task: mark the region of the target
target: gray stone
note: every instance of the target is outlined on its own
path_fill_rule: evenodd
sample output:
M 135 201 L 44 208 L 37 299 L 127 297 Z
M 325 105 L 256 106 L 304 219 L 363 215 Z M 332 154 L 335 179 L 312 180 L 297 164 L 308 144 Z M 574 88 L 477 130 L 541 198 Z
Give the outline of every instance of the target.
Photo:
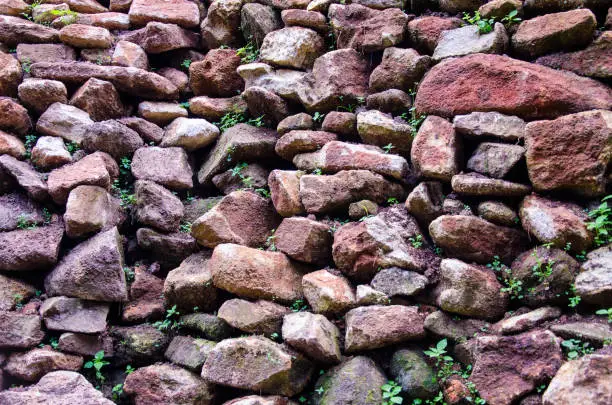
M 473 112 L 466 115 L 458 115 L 454 117 L 453 122 L 455 129 L 460 133 L 472 137 L 495 137 L 505 141 L 514 142 L 524 138 L 525 132 L 526 122 L 519 117 L 506 115 L 496 112 Z
M 324 363 L 339 363 L 341 359 L 341 355 L 339 341 L 340 333 L 337 327 L 324 316 L 305 312 L 298 312 L 285 315 L 283 320 L 282 331 L 283 340 L 290 345 L 315 360 Z
M 103 332 L 106 328 L 106 321 L 110 308 L 108 304 L 82 300 L 77 298 L 60 297 L 47 298 L 40 307 L 40 313 L 45 323 L 46 329 L 82 333 L 96 333 Z
M 395 267 L 391 267 L 382 270 L 375 275 L 371 282 L 372 287 L 384 293 L 389 297 L 398 296 L 413 296 L 423 291 L 428 283 L 427 277 L 412 271 L 408 271 Z
M 588 253 L 587 257 L 587 261 L 582 264 L 581 270 L 575 280 L 575 286 L 577 294 L 587 302 L 600 305 L 607 305 L 612 299 L 612 244 L 605 246 Z
M 521 146 L 497 143 L 484 142 L 479 145 L 470 158 L 467 163 L 467 168 L 490 177 L 500 179 L 505 177 L 510 171 L 522 158 L 525 152 L 525 148 Z
M 449 57 L 458 57 L 476 53 L 490 53 L 503 54 L 508 47 L 508 36 L 502 23 L 495 23 L 492 33 L 481 34 L 477 26 L 471 25 L 446 31 L 442 31 L 432 57 L 433 61 L 437 62 Z

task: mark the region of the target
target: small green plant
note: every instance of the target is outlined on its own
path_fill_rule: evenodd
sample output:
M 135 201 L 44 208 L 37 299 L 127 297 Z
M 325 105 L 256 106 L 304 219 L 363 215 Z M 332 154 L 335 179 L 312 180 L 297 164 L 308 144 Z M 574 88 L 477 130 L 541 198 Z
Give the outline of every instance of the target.
M 399 405 L 403 403 L 403 399 L 400 395 L 402 389 L 400 385 L 398 385 L 394 380 L 389 380 L 387 383 L 381 386 L 382 396 L 382 401 L 383 399 L 382 405 Z
M 55 337 L 50 337 L 48 343 L 44 343 L 44 342 L 39 344 L 39 347 L 42 348 L 48 344 L 49 345 L 55 350 L 57 350 L 59 346 L 59 342 L 57 338 Z
M 32 149 L 35 145 L 39 137 L 33 134 L 28 134 L 27 136 L 26 134 L 26 139 L 24 145 L 26 149 L 26 158 L 29 159 L 31 158 L 31 153 Z
M 387 204 L 390 205 L 394 205 L 399 203 L 398 199 L 394 197 L 391 197 L 387 199 Z
M 29 230 L 36 229 L 37 225 L 35 221 L 34 221 L 26 215 L 24 214 L 20 214 L 17 219 L 17 228 L 24 230 Z
M 123 384 L 121 383 L 114 386 L 113 387 L 111 392 L 112 398 L 114 401 L 118 401 L 123 394 Z
M 499 256 L 494 256 L 493 261 L 485 266 L 491 269 L 496 273 L 498 281 L 504 285 L 501 289 L 502 292 L 508 293 L 511 299 L 521 299 L 524 297 L 523 292 L 523 282 L 519 280 L 512 276 L 511 269 L 502 263 Z
M 532 272 L 535 277 L 537 277 L 539 283 L 544 282 L 547 278 L 551 276 L 553 272 L 553 265 L 555 264 L 555 260 L 549 259 L 544 263 L 537 253 L 537 249 L 536 251 L 535 247 L 531 255 L 531 256 L 535 258 L 536 264 L 532 266 Z M 551 248 L 548 244 L 546 248 Z
M 588 212 L 588 216 L 594 220 L 587 223 L 587 229 L 595 232 L 595 242 L 596 246 L 601 246 L 612 242 L 612 208 L 607 202 L 612 199 L 612 195 L 608 195 L 601 200 L 602 201 L 598 208 L 595 209 Z
M 561 344 L 562 348 L 565 352 L 568 359 L 570 360 L 575 359 L 594 352 L 594 348 L 587 342 L 583 342 L 577 339 L 566 339 Z
M 47 13 L 52 16 L 56 18 L 61 18 L 61 20 L 64 25 L 68 25 L 76 23 L 78 19 L 78 13 L 74 11 L 70 10 L 49 10 Z
M 273 233 L 275 233 L 275 229 L 272 229 L 271 234 L 267 237 L 266 241 L 266 245 L 269 251 L 277 251 L 275 244 L 276 235 Z
M 612 323 L 612 308 L 609 308 L 605 309 L 600 309 L 595 312 L 598 316 L 599 315 L 607 316 L 609 324 L 610 323 Z
M 256 188 L 254 191 L 261 195 L 262 197 L 266 198 L 270 198 L 271 196 L 271 195 L 270 191 L 264 188 Z
M 126 265 L 123 269 L 125 275 L 126 281 L 131 282 L 133 282 L 135 278 L 135 273 L 133 269 L 127 266 Z
M 9 53 L 13 54 L 16 53 L 16 48 L 9 48 Z
M 271 339 L 276 341 L 280 340 L 280 336 L 279 333 L 275 332 L 270 335 L 270 337 Z
M 166 311 L 165 319 L 164 320 L 153 323 L 154 327 L 161 331 L 174 330 L 180 328 L 180 323 L 178 320 L 180 313 L 177 309 L 176 304 Z
M 187 58 L 180 63 L 180 66 L 188 70 L 189 69 L 192 62 L 192 60 Z
M 323 114 L 319 112 L 315 112 L 313 115 L 313 121 L 318 123 L 323 121 L 325 114 Z
M 190 107 L 190 103 L 188 102 L 183 102 L 179 103 L 179 106 L 183 108 L 188 110 Z
M 523 20 L 518 16 L 518 10 L 514 10 L 510 11 L 507 15 L 502 18 L 501 21 L 504 25 L 508 26 L 519 23 Z
M 80 150 L 80 146 L 75 142 L 69 142 L 67 143 L 66 144 L 66 148 L 70 154 L 74 154 L 76 151 Z
M 410 237 L 409 240 L 412 246 L 413 247 L 417 249 L 421 248 L 423 245 L 423 236 L 420 234 L 418 234 L 414 237 Z
M 264 124 L 263 120 L 263 116 L 255 118 L 248 118 L 244 112 L 236 111 L 230 111 L 221 117 L 221 118 L 218 122 L 214 123 L 220 130 L 221 132 L 225 132 L 228 129 L 240 123 L 246 123 L 253 126 L 260 127 Z
M 180 232 L 191 234 L 192 227 L 192 223 L 183 221 L 180 225 L 179 228 Z
M 322 175 L 322 170 L 319 168 L 315 168 L 312 172 L 313 175 Z
M 29 58 L 25 58 L 21 63 L 23 71 L 27 73 L 29 73 L 31 72 L 31 68 L 32 62 Z
M 391 143 L 390 143 L 382 147 L 382 148 L 387 154 L 391 152 L 391 150 L 395 148 L 395 146 Z
M 446 350 L 448 343 L 447 339 L 442 339 L 437 343 L 435 347 L 431 347 L 423 352 L 427 356 L 435 360 L 438 366 L 441 362 L 452 362 L 453 358 L 447 355 L 447 350 Z
M 481 16 L 479 11 L 475 11 L 473 16 L 466 12 L 463 13 L 463 20 L 469 23 L 469 24 L 477 26 L 480 34 L 486 34 L 492 32 L 495 22 L 495 18 L 484 18 Z
M 15 303 L 15 307 L 16 309 L 20 309 L 23 308 L 23 303 L 24 299 L 23 295 L 19 294 L 14 294 L 13 297 L 13 299 Z
M 132 366 L 128 364 L 125 369 L 124 374 L 129 375 L 136 370 L 132 367 Z
M 569 290 L 564 293 L 569 296 L 568 299 L 568 307 L 571 308 L 575 308 L 579 305 L 581 301 L 581 297 L 578 295 L 574 284 L 571 284 Z
M 85 363 L 83 367 L 86 369 L 93 369 L 95 372 L 95 376 L 98 381 L 103 382 L 105 381 L 105 376 L 103 375 L 102 368 L 110 364 L 109 362 L 104 360 L 104 351 L 99 351 L 95 354 L 93 359 Z
M 408 113 L 401 113 L 400 118 L 407 122 L 411 128 L 411 134 L 413 138 L 416 136 L 421 125 L 427 117 L 426 115 L 416 115 L 416 107 L 411 107 Z M 415 92 L 410 94 L 416 94 Z
M 256 61 L 259 56 L 259 50 L 256 45 L 252 40 L 252 37 L 250 37 L 248 42 L 244 47 L 237 49 L 236 54 L 238 56 L 241 58 L 241 63 L 247 64 Z
M 306 311 L 308 308 L 308 306 L 303 299 L 297 299 L 291 304 L 290 309 L 294 312 L 299 312 Z

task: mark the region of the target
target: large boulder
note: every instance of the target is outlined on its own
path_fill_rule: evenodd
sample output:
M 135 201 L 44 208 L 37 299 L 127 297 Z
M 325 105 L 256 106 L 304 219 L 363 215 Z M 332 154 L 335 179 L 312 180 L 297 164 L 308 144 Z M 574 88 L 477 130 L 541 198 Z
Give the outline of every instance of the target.
M 408 213 L 405 207 L 398 204 L 372 217 L 367 218 L 362 221 L 347 224 L 339 228 L 334 234 L 333 255 L 334 262 L 339 269 L 350 277 L 362 281 L 369 281 L 380 268 L 397 267 L 408 269 L 422 273 L 437 267 L 439 260 L 435 254 L 427 248 L 427 243 L 423 240 L 423 246 L 417 247 L 411 243 L 411 239 L 416 241 L 423 234 L 417 222 Z
M 586 224 L 590 219 L 581 207 L 576 204 L 549 199 L 533 194 L 524 198 L 520 205 L 519 213 L 522 225 L 526 232 L 532 235 L 543 244 L 552 243 L 556 248 L 565 249 L 569 242 L 571 251 L 578 252 L 589 249 L 593 242 L 593 234 L 588 229 Z
M 304 175 L 300 177 L 299 195 L 302 203 L 308 213 L 324 213 L 348 207 L 350 203 L 365 199 L 380 203 L 386 202 L 388 198 L 402 199 L 405 195 L 404 190 L 401 185 L 388 181 L 382 176 L 366 170 L 343 170 L 334 175 Z
M 568 405 L 583 401 L 587 401 L 594 405 L 604 405 L 612 401 L 612 386 L 611 382 L 612 376 L 612 355 L 603 353 L 599 353 L 587 355 L 581 358 L 570 361 L 564 364 L 558 371 L 549 384 L 542 397 L 542 401 L 543 405 Z
M 312 364 L 300 354 L 286 347 L 262 337 L 248 337 L 242 338 L 227 339 L 217 344 L 210 353 L 202 369 L 202 377 L 212 383 L 242 389 L 246 389 L 265 393 L 292 396 L 302 391 L 309 380 L 313 370 Z
M 357 103 L 359 99 L 367 95 L 369 73 L 365 59 L 354 49 L 340 49 L 326 53 L 315 60 L 312 71 L 305 75 L 295 91 L 299 100 L 308 111 L 326 111 L 342 105 Z
M 209 211 L 195 221 L 192 226 L 192 234 L 199 244 L 211 248 L 223 243 L 233 243 L 253 247 L 259 247 L 264 245 L 271 233 L 280 224 L 280 218 L 276 213 L 270 200 L 264 198 L 253 192 L 247 191 L 235 191 L 225 197 Z
M 434 293 L 436 303 L 442 310 L 460 315 L 477 318 L 492 319 L 500 318 L 504 313 L 509 301 L 507 293 L 502 292 L 502 286 L 498 281 L 494 272 L 486 267 L 471 265 L 455 259 L 443 259 L 440 265 L 440 281 Z
M 491 404 L 509 405 L 555 375 L 563 360 L 559 340 L 551 331 L 537 330 L 514 336 L 480 336 L 470 340 L 467 344 L 474 370 L 468 380 L 474 383 L 481 397 Z
M 338 4 L 330 4 L 328 15 L 337 41 L 337 48 L 352 48 L 361 52 L 375 52 L 401 43 L 404 39 L 408 17 L 399 8 L 393 8 L 382 10 L 377 10 L 357 4 L 344 5 Z
M 548 14 L 523 21 L 516 32 L 512 37 L 512 46 L 515 52 L 525 57 L 531 58 L 556 51 L 578 49 L 590 43 L 597 25 L 596 17 L 589 9 L 580 9 L 565 12 Z
M 136 405 L 160 405 L 170 403 L 178 403 L 188 405 L 208 405 L 212 403 L 213 397 L 212 386 L 195 374 L 180 367 L 172 364 L 162 363 L 140 368 L 129 374 L 126 378 L 123 387 L 123 392 L 133 399 Z
M 424 338 L 426 334 L 423 323 L 425 316 L 421 314 L 416 306 L 411 307 L 398 305 L 382 306 L 376 305 L 356 308 L 348 312 L 346 316 L 346 326 L 345 351 L 350 352 L 373 349 Z M 381 324 L 386 326 L 381 329 Z
M 0 393 L 0 402 L 10 405 L 29 404 L 35 403 L 43 398 L 45 403 L 49 405 L 61 405 L 69 403 L 81 402 L 90 405 L 114 405 L 111 400 L 104 398 L 103 393 L 95 388 L 83 375 L 75 371 L 54 371 L 45 375 L 39 380 L 37 384 L 32 385 L 25 389 L 6 390 Z
M 267 34 L 261 46 L 260 55 L 262 62 L 281 67 L 299 69 L 307 69 L 312 68 L 315 60 L 324 53 L 324 40 L 318 33 L 311 29 L 300 27 L 289 27 L 274 31 Z
M 8 232 L 0 232 L 0 264 L 0 270 L 5 271 L 27 271 L 47 269 L 54 265 L 58 259 L 60 246 L 64 233 L 64 224 L 60 221 L 55 221 L 47 226 L 36 227 L 32 229 L 18 229 Z
M 362 356 L 358 356 L 346 360 L 346 361 L 323 374 L 316 383 L 316 387 L 313 401 L 315 405 L 336 404 L 369 405 L 382 403 L 382 392 L 380 387 L 385 384 L 387 380 L 381 369 L 377 366 L 375 362 L 368 357 Z
M 367 170 L 400 180 L 404 180 L 408 177 L 410 168 L 407 161 L 403 157 L 392 154 L 388 154 L 378 147 L 372 146 L 353 144 L 333 140 L 327 143 L 320 150 L 310 153 L 303 153 L 295 156 L 293 161 L 298 169 L 311 171 L 316 169 L 320 169 L 326 173 L 334 173 L 343 170 Z
M 603 110 L 596 110 L 569 115 L 548 121 L 535 121 L 527 125 L 525 134 L 526 158 L 529 177 L 536 191 L 546 192 L 555 191 L 570 191 L 584 197 L 592 197 L 604 195 L 607 181 L 606 171 L 612 160 L 612 112 Z
M 45 278 L 45 289 L 49 295 L 62 295 L 76 297 L 88 300 L 106 301 L 115 302 L 127 301 L 127 289 L 123 265 L 123 244 L 117 228 L 113 228 L 107 231 L 102 232 L 73 248 Z
M 491 262 L 495 256 L 499 256 L 503 262 L 508 262 L 522 252 L 527 244 L 526 236 L 521 232 L 511 228 L 495 225 L 483 219 L 474 216 L 460 215 L 443 215 L 434 220 L 430 225 L 429 230 L 432 240 L 449 255 L 465 260 L 478 262 L 484 264 Z
M 299 267 L 288 259 L 284 254 L 276 252 L 268 252 L 233 244 L 222 244 L 215 247 L 208 265 L 212 273 L 212 279 L 215 286 L 242 297 L 256 299 L 261 298 L 270 300 L 275 299 L 280 302 L 289 303 L 303 297 L 301 281 L 302 277 Z
M 177 99 L 179 94 L 178 88 L 170 81 L 162 76 L 155 73 L 140 69 L 131 67 L 97 65 L 93 63 L 81 62 L 40 62 L 32 65 L 31 70 L 32 77 L 56 80 L 73 85 L 80 85 L 93 77 L 111 82 L 118 90 L 149 99 Z
M 567 114 L 594 109 L 610 109 L 612 105 L 612 91 L 605 85 L 590 79 L 580 77 L 568 72 L 560 71 L 499 55 L 474 54 L 441 62 L 429 71 L 419 86 L 415 104 L 417 114 L 437 115 L 449 118 L 456 115 L 465 114 L 475 111 L 496 111 L 529 119 L 554 118 Z

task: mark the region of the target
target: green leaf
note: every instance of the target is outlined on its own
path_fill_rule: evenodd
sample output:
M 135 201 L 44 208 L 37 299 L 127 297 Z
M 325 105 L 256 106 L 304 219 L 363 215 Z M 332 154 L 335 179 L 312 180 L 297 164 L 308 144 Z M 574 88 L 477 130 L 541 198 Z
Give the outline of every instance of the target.
M 444 350 L 447 346 L 447 339 L 443 339 L 437 343 L 436 348 L 439 350 Z
M 85 363 L 83 367 L 86 369 L 92 368 L 93 366 L 93 362 L 91 361 L 89 361 Z
M 399 397 L 394 397 L 390 399 L 390 402 L 394 404 L 402 404 L 403 400 L 403 398 Z

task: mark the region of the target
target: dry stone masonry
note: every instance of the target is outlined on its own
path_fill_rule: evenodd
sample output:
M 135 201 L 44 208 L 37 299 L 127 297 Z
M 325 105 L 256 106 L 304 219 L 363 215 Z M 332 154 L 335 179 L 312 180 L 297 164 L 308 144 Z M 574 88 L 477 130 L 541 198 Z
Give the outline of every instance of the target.
M 611 0 L 0 0 L 0 405 L 174 405 L 612 405 L 612 4 Z

